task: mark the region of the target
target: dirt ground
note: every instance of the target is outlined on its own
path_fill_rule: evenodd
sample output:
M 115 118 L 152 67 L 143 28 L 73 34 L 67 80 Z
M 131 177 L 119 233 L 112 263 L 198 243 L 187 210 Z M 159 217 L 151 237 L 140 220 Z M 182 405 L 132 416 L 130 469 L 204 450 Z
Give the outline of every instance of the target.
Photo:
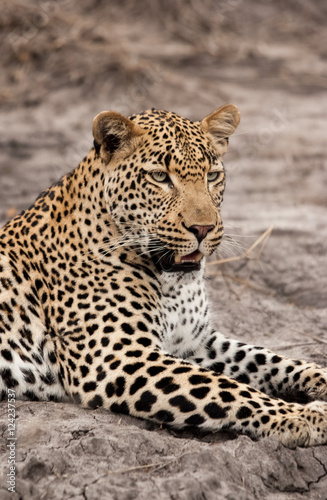
M 323 0 L 251 1 L 178 0 L 134 2 L 130 1 L 72 0 L 35 1 L 3 0 L 0 18 L 0 108 L 0 220 L 1 224 L 32 203 L 39 192 L 77 165 L 91 146 L 91 121 L 98 112 L 109 108 L 127 114 L 151 107 L 170 109 L 192 119 L 200 119 L 225 102 L 237 103 L 242 115 L 241 125 L 231 140 L 226 162 L 228 182 L 223 209 L 226 236 L 219 258 L 241 256 L 235 262 L 208 266 L 207 276 L 215 325 L 231 337 L 269 347 L 285 355 L 310 360 L 327 366 L 326 304 L 327 300 L 326 246 L 327 236 L 327 155 L 326 126 L 327 96 L 327 5 Z M 72 404 L 17 401 L 16 493 L 8 492 L 7 402 L 0 404 L 0 497 L 4 500 L 74 499 L 245 500 L 263 499 L 274 500 L 327 499 L 327 446 L 289 451 L 272 439 L 257 441 L 225 433 L 201 435 L 162 429 L 153 424 L 99 410 L 87 411 Z M 248 254 L 250 259 L 240 258 L 257 241 L 257 246 Z M 259 237 L 269 228 L 266 238 Z

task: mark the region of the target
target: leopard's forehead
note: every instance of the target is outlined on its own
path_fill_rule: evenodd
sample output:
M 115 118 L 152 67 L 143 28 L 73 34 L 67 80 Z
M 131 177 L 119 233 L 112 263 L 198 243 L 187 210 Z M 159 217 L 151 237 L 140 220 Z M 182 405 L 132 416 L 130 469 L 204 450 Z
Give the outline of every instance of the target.
M 138 114 L 133 115 L 129 118 L 132 120 L 144 129 L 152 131 L 165 139 L 174 138 L 178 138 L 181 136 L 192 138 L 195 136 L 204 140 L 205 136 L 199 122 L 194 122 L 175 113 L 162 110 L 157 110 L 153 108 L 150 110 L 144 111 Z
M 154 108 L 147 110 L 143 111 L 138 114 L 134 114 L 131 116 L 129 118 L 145 128 L 164 126 L 166 121 L 168 126 L 173 127 L 176 125 L 179 125 L 186 128 L 193 125 L 198 122 L 193 122 L 190 120 L 181 116 L 176 113 L 171 111 L 159 110 Z
M 177 170 L 179 174 L 183 175 L 187 174 L 193 176 L 196 172 L 202 174 L 209 166 L 218 161 L 218 155 L 210 140 L 201 127 L 198 121 L 194 122 L 175 113 L 162 110 L 151 109 L 131 116 L 130 119 L 136 123 L 142 128 L 148 131 L 148 137 L 150 137 L 146 145 L 152 150 L 152 158 L 168 154 L 165 158 L 165 164 L 169 171 L 174 165 L 174 170 Z

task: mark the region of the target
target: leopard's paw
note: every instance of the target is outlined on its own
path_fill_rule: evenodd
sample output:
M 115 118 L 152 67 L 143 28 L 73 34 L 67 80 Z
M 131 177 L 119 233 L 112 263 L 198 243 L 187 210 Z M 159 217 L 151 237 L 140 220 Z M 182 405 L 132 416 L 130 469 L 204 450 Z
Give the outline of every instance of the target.
M 305 447 L 326 444 L 327 442 L 327 404 L 323 402 L 313 402 L 301 407 L 301 406 L 293 413 L 287 415 L 276 427 L 278 438 L 285 446 L 292 448 L 299 446 Z
M 307 369 L 301 374 L 300 381 L 303 389 L 306 393 L 311 401 L 327 401 L 327 369 L 322 368 L 318 366 L 316 367 L 314 366 Z

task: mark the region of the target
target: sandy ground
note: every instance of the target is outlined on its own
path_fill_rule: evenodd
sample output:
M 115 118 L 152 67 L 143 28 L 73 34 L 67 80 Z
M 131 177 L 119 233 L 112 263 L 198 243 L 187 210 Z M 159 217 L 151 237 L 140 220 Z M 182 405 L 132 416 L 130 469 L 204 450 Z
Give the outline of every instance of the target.
M 227 238 L 219 256 L 241 255 L 272 225 L 272 233 L 249 256 L 230 264 L 208 266 L 208 283 L 216 327 L 232 337 L 272 348 L 283 354 L 327 364 L 326 304 L 327 300 L 326 246 L 327 236 L 327 143 L 326 139 L 327 79 L 326 6 L 324 2 L 241 1 L 168 2 L 163 10 L 156 1 L 145 1 L 142 9 L 127 1 L 115 2 L 59 0 L 52 2 L 5 1 L 0 23 L 2 45 L 0 84 L 0 223 L 31 204 L 39 192 L 75 166 L 91 146 L 91 123 L 93 116 L 103 109 L 113 109 L 127 114 L 151 107 L 171 109 L 192 119 L 199 119 L 227 101 L 238 105 L 243 118 L 226 157 L 228 183 L 223 210 Z M 254 442 L 245 436 L 182 433 L 161 429 L 152 424 L 99 411 L 86 411 L 74 405 L 17 401 L 16 493 L 7 492 L 7 402 L 0 404 L 0 498 L 5 499 L 139 499 L 182 500 L 327 499 L 327 446 L 290 451 L 271 439 Z

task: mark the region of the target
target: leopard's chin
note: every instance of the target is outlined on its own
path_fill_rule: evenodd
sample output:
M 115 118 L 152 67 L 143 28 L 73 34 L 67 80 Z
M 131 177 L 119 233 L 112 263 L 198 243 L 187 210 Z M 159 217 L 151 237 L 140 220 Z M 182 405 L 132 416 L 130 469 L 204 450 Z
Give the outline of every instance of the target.
M 159 252 L 152 254 L 152 259 L 158 270 L 166 272 L 188 272 L 199 271 L 201 268 L 201 262 L 204 256 L 199 250 L 195 250 L 195 251 L 187 255 L 182 256 L 171 250 Z

